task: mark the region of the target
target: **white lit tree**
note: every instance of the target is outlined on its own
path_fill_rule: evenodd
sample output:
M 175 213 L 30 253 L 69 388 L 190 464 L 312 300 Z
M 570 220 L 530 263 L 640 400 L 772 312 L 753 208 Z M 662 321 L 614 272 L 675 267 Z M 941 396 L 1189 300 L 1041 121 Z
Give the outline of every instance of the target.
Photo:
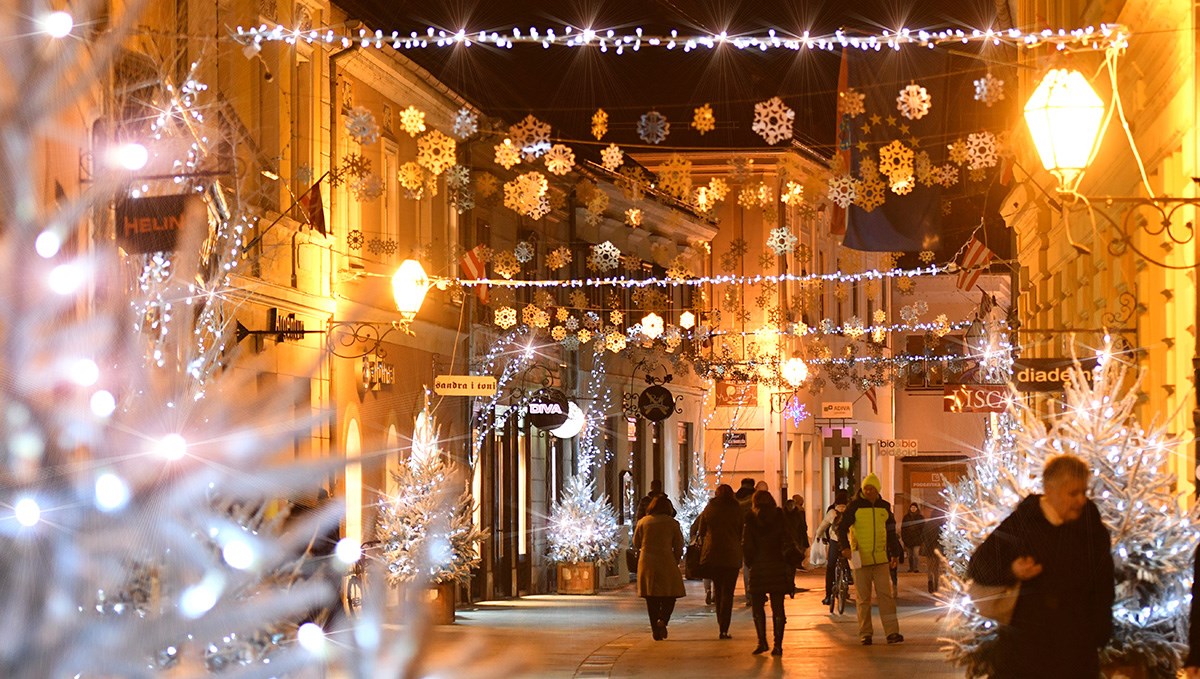
M 688 490 L 680 499 L 677 509 L 676 518 L 683 532 L 687 536 L 693 524 L 705 507 L 712 496 L 707 484 L 707 476 L 702 461 L 694 466 Z
M 396 486 L 396 493 L 381 500 L 378 522 L 378 531 L 389 582 L 394 586 L 410 583 L 424 584 L 450 582 L 467 582 L 480 561 L 479 544 L 487 535 L 473 523 L 474 500 L 467 490 L 456 490 L 464 481 L 455 478 L 455 465 L 446 461 L 439 445 L 439 431 L 427 401 L 425 407 L 416 419 L 409 460 L 392 473 Z
M 615 557 L 618 547 L 618 527 L 616 517 L 611 506 L 603 497 L 596 499 L 594 482 L 582 475 L 569 477 L 561 499 L 551 508 L 547 537 L 549 558 L 552 562 L 561 563 L 609 562 Z
M 1088 491 L 1110 531 L 1117 589 L 1113 612 L 1115 634 L 1102 655 L 1103 662 L 1114 666 L 1131 665 L 1145 667 L 1152 677 L 1175 677 L 1186 642 L 1193 551 L 1197 544 L 1199 511 L 1182 509 L 1169 462 L 1182 442 L 1159 421 L 1144 429 L 1134 416 L 1139 381 L 1106 339 L 1091 383 L 1078 363 L 1071 369 L 1060 409 L 1045 417 L 1021 399 L 1016 399 L 964 479 L 946 490 L 948 519 L 941 543 L 949 567 L 944 572 L 946 619 L 945 653 L 971 677 L 988 675 L 993 669 L 997 624 L 977 614 L 967 593 L 966 566 L 974 550 L 1026 495 L 1041 491 L 1041 468 L 1048 457 L 1069 452 L 1082 458 L 1094 472 Z

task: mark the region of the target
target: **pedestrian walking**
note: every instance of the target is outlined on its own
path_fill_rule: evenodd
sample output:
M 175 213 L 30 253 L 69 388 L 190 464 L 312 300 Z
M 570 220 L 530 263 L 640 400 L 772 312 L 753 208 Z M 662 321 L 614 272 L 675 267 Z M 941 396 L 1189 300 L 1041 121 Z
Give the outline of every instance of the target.
M 699 513 L 692 522 L 688 532 L 688 546 L 686 549 L 690 551 L 694 546 L 702 549 L 702 535 L 700 532 L 700 516 Z M 702 567 L 702 576 L 701 578 L 705 593 L 705 605 L 713 605 L 714 601 L 713 580 L 704 572 Z M 685 550 L 685 559 L 689 552 Z
M 1198 545 L 1194 557 L 1194 574 L 1192 584 L 1192 598 L 1193 604 L 1190 609 L 1189 620 L 1188 653 L 1183 663 L 1187 679 L 1200 679 L 1200 604 L 1195 602 L 1200 602 L 1200 545 Z
M 907 553 L 908 565 L 908 573 L 919 573 L 918 563 L 919 555 L 924 539 L 924 530 L 926 518 L 922 513 L 918 504 L 914 502 L 909 505 L 908 512 L 902 517 L 901 530 L 901 539 L 904 548 Z
M 1070 454 L 1054 456 L 1046 462 L 1043 473 L 1044 493 L 1028 495 L 977 549 L 969 561 L 967 575 L 976 583 L 993 586 L 1017 586 L 1010 625 L 999 625 L 994 679 L 1080 679 L 1100 676 L 1099 654 L 1112 636 L 1112 607 L 1115 595 L 1114 570 L 1109 533 L 1095 504 L 1087 496 L 1091 472 L 1083 460 Z
M 922 550 L 926 559 L 926 564 L 928 575 L 928 591 L 933 594 L 937 591 L 940 583 L 941 561 L 941 534 L 946 522 L 945 512 L 935 505 L 930 508 L 930 515 L 924 524 L 923 545 Z
M 770 598 L 772 613 L 774 646 L 770 649 L 773 656 L 781 656 L 785 624 L 784 597 L 795 589 L 792 568 L 785 556 L 785 552 L 797 550 L 786 527 L 782 511 L 768 491 L 756 491 L 753 497 L 751 514 L 745 520 L 742 536 L 743 557 L 750 570 L 750 588 L 752 599 L 752 612 L 758 643 L 753 653 L 757 655 L 767 651 L 765 603 Z
M 722 483 L 699 516 L 697 534 L 701 541 L 701 571 L 711 579 L 720 639 L 731 639 L 729 632 L 736 581 L 742 564 L 742 533 L 744 520 L 741 508 L 730 485 Z
M 755 480 L 751 477 L 746 477 L 741 480 L 739 489 L 736 491 L 735 496 L 738 501 L 742 511 L 743 517 L 748 516 L 752 509 L 752 498 L 755 491 Z M 743 589 L 745 597 L 745 606 L 749 608 L 752 604 L 749 585 L 749 574 L 748 567 L 743 565 L 741 572 L 742 578 Z
M 795 518 L 796 522 L 795 535 L 797 544 L 804 552 L 806 559 L 811 546 L 807 518 L 807 512 L 804 498 L 798 494 L 794 494 L 792 499 L 797 511 Z M 806 570 L 802 565 L 797 569 L 801 572 L 805 572 Z
M 880 496 L 880 480 L 873 472 L 862 481 L 861 495 L 847 506 L 837 530 L 843 558 L 851 559 L 853 569 L 860 642 L 864 645 L 871 645 L 873 640 L 871 609 L 873 590 L 878 599 L 881 619 L 888 644 L 902 643 L 904 639 L 899 630 L 895 599 L 889 571 L 896 568 L 901 549 L 895 527 L 895 519 L 889 503 Z M 855 541 L 852 555 L 849 539 L 852 530 Z
M 837 528 L 848 503 L 848 496 L 845 490 L 839 490 L 835 493 L 834 502 L 827 508 L 824 518 L 817 528 L 814 537 L 825 541 L 827 545 L 827 563 L 825 573 L 825 596 L 822 602 L 822 606 L 829 606 L 832 602 L 837 560 L 842 558 L 837 535 Z
M 686 595 L 683 579 L 678 564 L 683 555 L 684 539 L 679 524 L 672 516 L 673 507 L 666 495 L 658 495 L 650 501 L 647 515 L 636 524 L 632 544 L 639 554 L 637 573 L 638 595 L 645 598 L 654 640 L 667 639 L 667 629 L 676 599 Z
M 806 554 L 809 546 L 806 522 L 803 510 L 797 506 L 794 499 L 790 498 L 784 502 L 783 512 L 784 511 L 785 524 L 792 539 L 802 555 Z M 804 570 L 800 568 L 796 570 Z
M 655 497 L 662 496 L 667 497 L 663 491 L 663 485 L 661 479 L 653 479 L 650 484 L 650 490 L 638 503 L 635 514 L 635 524 L 646 515 L 651 502 Z M 676 513 L 672 505 L 671 516 L 675 516 Z

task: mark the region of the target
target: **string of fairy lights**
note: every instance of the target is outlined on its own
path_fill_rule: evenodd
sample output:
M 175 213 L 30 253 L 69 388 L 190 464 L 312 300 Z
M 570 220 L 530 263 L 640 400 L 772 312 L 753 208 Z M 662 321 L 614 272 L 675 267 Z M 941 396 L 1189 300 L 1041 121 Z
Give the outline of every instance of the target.
M 692 277 L 652 277 L 635 279 L 619 276 L 596 278 L 556 279 L 452 279 L 464 288 L 482 285 L 512 288 L 572 288 L 611 287 L 627 288 L 697 286 L 710 285 L 753 285 L 788 282 L 803 283 L 854 283 L 899 278 L 914 278 L 938 275 L 957 271 L 956 265 L 945 264 L 905 269 L 873 270 L 851 273 L 841 272 L 797 274 L 787 273 L 774 274 L 698 276 Z M 435 282 L 440 279 L 430 277 Z

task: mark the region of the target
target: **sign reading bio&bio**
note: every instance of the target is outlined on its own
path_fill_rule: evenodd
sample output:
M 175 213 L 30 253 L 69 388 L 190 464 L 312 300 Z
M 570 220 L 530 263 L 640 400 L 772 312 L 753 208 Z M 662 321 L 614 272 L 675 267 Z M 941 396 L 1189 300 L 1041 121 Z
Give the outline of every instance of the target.
M 918 455 L 918 439 L 878 439 L 876 447 L 878 454 L 883 455 L 899 457 L 909 457 Z
M 822 402 L 821 407 L 821 417 L 829 419 L 849 419 L 853 418 L 853 406 L 852 402 Z
M 489 396 L 496 393 L 496 378 L 492 376 L 458 375 L 440 375 L 435 378 L 434 389 L 435 393 L 441 396 Z

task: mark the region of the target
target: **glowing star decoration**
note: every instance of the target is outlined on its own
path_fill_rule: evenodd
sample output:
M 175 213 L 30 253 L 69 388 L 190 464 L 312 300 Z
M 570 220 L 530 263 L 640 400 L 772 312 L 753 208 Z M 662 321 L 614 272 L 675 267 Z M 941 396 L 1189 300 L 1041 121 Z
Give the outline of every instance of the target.
M 786 227 L 777 227 L 771 231 L 766 242 L 767 246 L 777 255 L 784 255 L 793 251 L 800 240 Z
M 611 143 L 601 151 L 601 158 L 603 167 L 610 172 L 615 172 L 623 164 L 623 152 L 615 143 Z
M 690 197 L 692 184 L 692 162 L 677 154 L 673 154 L 659 169 L 659 188 L 665 193 L 680 200 L 686 200 Z
M 518 213 L 531 216 L 548 208 L 545 199 L 548 183 L 545 177 L 538 172 L 534 171 L 523 174 L 504 184 L 505 206 Z
M 694 114 L 691 126 L 702 135 L 715 129 L 715 118 L 710 105 L 706 104 L 694 109 Z
M 344 127 L 347 133 L 353 140 L 363 145 L 375 143 L 379 139 L 380 130 L 373 113 L 367 108 L 360 106 L 355 106 L 345 113 Z
M 425 119 L 425 113 L 410 105 L 405 110 L 400 112 L 399 117 L 400 128 L 411 136 L 415 137 L 426 130 Z
M 913 164 L 914 152 L 898 140 L 894 140 L 879 150 L 879 163 L 878 168 L 880 172 L 892 179 L 899 177 L 911 176 L 913 172 Z
M 544 161 L 548 172 L 552 174 L 561 176 L 565 175 L 571 171 L 575 164 L 575 156 L 572 150 L 564 144 L 554 144 L 545 155 Z
M 598 141 L 604 137 L 608 130 L 609 115 L 602 109 L 598 109 L 592 116 L 591 121 L 591 132 L 594 138 Z
M 434 175 L 441 175 L 444 171 L 455 163 L 456 143 L 454 139 L 437 130 L 433 130 L 417 139 L 417 163 L 427 169 Z
M 507 170 L 521 162 L 520 153 L 517 148 L 509 138 L 505 138 L 502 142 L 494 147 L 495 153 L 494 159 L 496 164 L 502 166 Z
M 642 224 L 643 214 L 641 210 L 637 208 L 628 208 L 625 213 L 625 223 L 630 226 L 637 227 Z
M 904 117 L 914 121 L 928 115 L 931 105 L 931 97 L 923 86 L 910 84 L 901 90 L 896 100 L 898 109 Z
M 546 265 L 549 269 L 554 270 L 561 269 L 570 264 L 573 259 L 572 251 L 565 246 L 560 246 L 548 254 L 546 258 Z
M 838 106 L 838 110 L 839 114 L 853 118 L 857 117 L 865 112 L 865 94 L 853 88 L 839 93 Z
M 550 137 L 551 129 L 549 124 L 541 121 L 530 114 L 520 122 L 510 127 L 509 131 L 511 139 L 527 162 L 542 156 L 550 149 Z
M 755 116 L 752 125 L 752 130 L 761 136 L 767 143 L 773 145 L 791 139 L 793 135 L 793 124 L 796 112 L 786 106 L 780 98 L 776 96 L 766 101 L 755 104 Z
M 994 77 L 990 70 L 981 78 L 973 81 L 975 89 L 974 99 L 984 104 L 989 108 L 1000 101 L 1005 100 L 1004 85 L 1004 81 Z
M 596 270 L 603 271 L 608 271 L 617 267 L 620 261 L 621 254 L 618 248 L 608 240 L 602 243 L 592 246 L 589 258 L 589 264 L 593 265 Z
M 849 207 L 856 200 L 857 196 L 858 180 L 847 174 L 844 174 L 836 176 L 829 180 L 827 187 L 827 194 L 830 200 L 839 207 L 844 209 Z
M 647 143 L 654 144 L 659 144 L 665 140 L 669 134 L 670 129 L 670 125 L 666 117 L 654 110 L 642 115 L 637 125 L 638 136 Z
M 473 135 L 478 131 L 478 118 L 476 113 L 463 106 L 456 114 L 452 129 L 452 134 L 459 139 L 464 140 Z
M 794 181 L 788 180 L 780 197 L 783 203 L 794 206 L 799 205 L 804 202 L 804 186 Z
M 968 168 L 972 170 L 979 170 L 995 166 L 998 161 L 996 138 L 991 132 L 984 131 L 982 132 L 969 134 L 966 143 L 966 148 L 969 159 Z
M 517 261 L 521 263 L 529 263 L 534 257 L 534 248 L 528 241 L 522 241 L 517 244 L 514 249 L 514 255 Z
M 494 324 L 502 329 L 507 330 L 517 324 L 517 314 L 514 308 L 506 306 L 495 309 L 494 316 Z

